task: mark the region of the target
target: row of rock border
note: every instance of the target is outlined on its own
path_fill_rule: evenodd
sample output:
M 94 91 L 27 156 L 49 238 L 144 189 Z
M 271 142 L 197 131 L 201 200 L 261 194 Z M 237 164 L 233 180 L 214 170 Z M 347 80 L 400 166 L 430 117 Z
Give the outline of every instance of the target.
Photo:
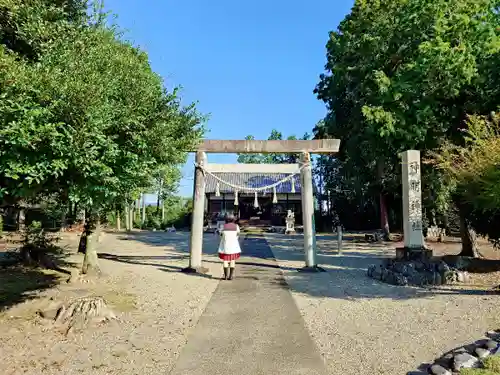
M 367 270 L 367 276 L 380 281 L 391 284 L 401 286 L 407 286 L 409 285 L 416 286 L 439 285 L 469 282 L 469 276 L 468 272 L 459 270 L 450 266 L 440 258 L 430 259 L 400 260 L 393 258 L 385 258 L 380 265 L 370 265 Z
M 445 354 L 439 358 L 431 365 L 427 369 L 427 373 L 435 375 L 452 375 L 460 372 L 461 369 L 468 368 L 482 368 L 484 359 L 492 355 L 500 355 L 500 330 L 487 332 L 486 337 L 468 345 L 453 350 Z M 417 374 L 411 371 L 406 374 L 408 375 Z

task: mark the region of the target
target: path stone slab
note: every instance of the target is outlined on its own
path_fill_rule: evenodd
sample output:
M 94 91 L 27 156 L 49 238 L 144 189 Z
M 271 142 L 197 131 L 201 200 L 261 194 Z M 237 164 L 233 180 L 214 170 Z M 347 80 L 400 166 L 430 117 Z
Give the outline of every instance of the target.
M 316 375 L 326 375 L 327 371 L 321 356 L 310 336 L 304 322 L 269 246 L 264 238 L 248 238 L 244 243 L 243 255 L 239 262 L 235 279 L 231 281 L 222 280 L 182 351 L 172 375 L 251 375 L 278 374 L 297 375 L 301 374 Z

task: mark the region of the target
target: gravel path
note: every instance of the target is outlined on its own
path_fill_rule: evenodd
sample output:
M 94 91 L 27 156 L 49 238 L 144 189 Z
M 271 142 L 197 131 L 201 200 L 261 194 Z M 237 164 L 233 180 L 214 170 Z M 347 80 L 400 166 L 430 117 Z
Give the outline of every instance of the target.
M 11 309 L 0 323 L 0 355 L 4 369 L 0 372 L 7 375 L 22 374 L 34 375 L 45 374 L 88 374 L 125 375 L 168 374 L 175 363 L 180 351 L 185 344 L 188 332 L 197 322 L 218 284 L 218 280 L 182 274 L 179 270 L 187 265 L 187 255 L 188 235 L 182 233 L 138 232 L 128 237 L 123 234 L 104 234 L 100 249 L 105 259 L 100 260 L 101 267 L 106 274 L 105 278 L 94 284 L 72 286 L 64 285 L 41 294 L 47 297 L 53 296 L 58 299 L 66 299 L 73 296 L 92 294 L 102 294 L 113 304 L 123 322 L 106 325 L 70 335 L 66 338 L 32 319 L 35 308 L 41 299 L 20 304 Z M 206 259 L 212 258 L 218 240 L 214 237 L 207 236 L 205 241 Z M 213 274 L 219 277 L 220 265 L 216 263 L 206 263 Z M 77 237 L 73 234 L 64 241 L 76 248 Z
M 211 299 L 196 328 L 191 334 L 171 375 L 326 375 L 326 368 L 297 307 L 269 246 L 264 238 L 247 238 L 243 243 L 243 255 L 238 262 L 235 279 L 231 281 L 221 281 Z
M 329 272 L 310 274 L 295 271 L 304 266 L 302 241 L 300 237 L 288 237 L 276 235 L 265 235 L 284 273 L 295 300 L 315 341 L 318 346 L 331 374 L 363 375 L 382 374 L 405 374 L 451 349 L 474 341 L 487 330 L 499 327 L 498 308 L 500 296 L 487 294 L 474 290 L 445 287 L 432 290 L 386 285 L 366 277 L 366 267 L 386 256 L 394 255 L 392 249 L 379 245 L 352 243 L 345 244 L 342 256 L 335 255 L 337 241 L 333 238 L 318 238 L 319 264 Z

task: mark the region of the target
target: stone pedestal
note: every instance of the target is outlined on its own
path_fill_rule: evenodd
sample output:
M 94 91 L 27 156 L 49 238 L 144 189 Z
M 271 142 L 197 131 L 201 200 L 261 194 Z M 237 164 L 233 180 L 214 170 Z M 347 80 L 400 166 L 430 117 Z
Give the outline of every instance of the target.
M 433 255 L 432 250 L 425 248 L 426 247 L 420 248 L 410 248 L 405 247 L 401 248 L 396 248 L 396 260 L 407 261 L 419 260 L 422 261 L 429 261 Z

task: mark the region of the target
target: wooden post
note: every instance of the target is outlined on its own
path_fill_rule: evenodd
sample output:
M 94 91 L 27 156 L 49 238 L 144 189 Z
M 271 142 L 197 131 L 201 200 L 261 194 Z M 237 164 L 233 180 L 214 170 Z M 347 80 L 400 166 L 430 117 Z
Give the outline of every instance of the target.
M 302 159 L 303 167 L 301 171 L 301 189 L 302 207 L 303 221 L 304 243 L 304 251 L 306 267 L 308 269 L 313 269 L 317 268 L 317 264 L 315 243 L 314 212 L 313 192 L 312 173 L 310 154 L 305 151 L 302 155 Z
M 206 184 L 204 172 L 198 165 L 195 170 L 193 198 L 193 207 L 190 240 L 190 260 L 189 267 L 183 270 L 184 272 L 191 273 L 205 273 L 209 271 L 202 266 L 202 254 L 204 227 L 205 195 L 205 186 Z M 196 163 L 201 166 L 206 166 L 206 154 L 203 152 L 196 152 Z

